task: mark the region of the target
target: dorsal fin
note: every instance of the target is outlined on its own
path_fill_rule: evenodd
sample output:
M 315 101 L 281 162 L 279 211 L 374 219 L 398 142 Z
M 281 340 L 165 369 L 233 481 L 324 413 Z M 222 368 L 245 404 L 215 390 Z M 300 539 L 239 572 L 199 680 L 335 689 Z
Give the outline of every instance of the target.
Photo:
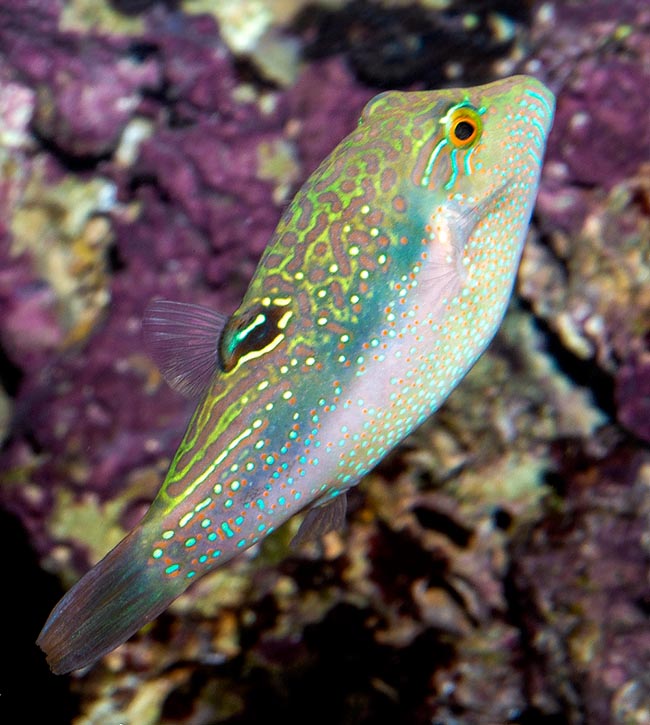
M 142 323 L 143 339 L 148 352 L 159 368 L 162 375 L 171 387 L 186 396 L 192 398 L 200 396 L 206 389 L 218 365 L 218 352 L 219 340 L 229 318 L 204 306 L 159 299 L 151 302 L 146 309 Z

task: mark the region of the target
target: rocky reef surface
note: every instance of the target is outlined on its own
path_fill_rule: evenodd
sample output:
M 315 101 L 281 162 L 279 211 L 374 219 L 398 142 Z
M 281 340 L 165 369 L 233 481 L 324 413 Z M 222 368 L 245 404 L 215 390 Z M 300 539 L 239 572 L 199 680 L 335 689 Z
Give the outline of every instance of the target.
M 48 723 L 130 725 L 284 722 L 347 723 L 649 723 L 650 717 L 650 12 L 645 1 L 447 2 L 259 0 L 237 2 L 124 0 L 0 0 L 0 493 L 2 541 L 10 557 L 7 589 L 13 618 L 10 658 L 17 665 L 1 689 L 0 707 L 48 715 Z M 290 523 L 230 565 L 197 582 L 165 614 L 89 671 L 54 679 L 32 642 L 57 597 L 136 523 L 157 491 L 190 413 L 189 403 L 167 388 L 141 345 L 140 318 L 152 296 L 202 303 L 228 313 L 235 308 L 285 205 L 305 177 L 355 124 L 364 102 L 383 88 L 422 88 L 483 82 L 516 72 L 533 73 L 554 89 L 559 99 L 539 199 L 510 311 L 492 346 L 444 407 L 351 492 L 347 529 L 294 552 L 287 545 L 299 522 Z M 25 681 L 43 700 L 18 696 Z

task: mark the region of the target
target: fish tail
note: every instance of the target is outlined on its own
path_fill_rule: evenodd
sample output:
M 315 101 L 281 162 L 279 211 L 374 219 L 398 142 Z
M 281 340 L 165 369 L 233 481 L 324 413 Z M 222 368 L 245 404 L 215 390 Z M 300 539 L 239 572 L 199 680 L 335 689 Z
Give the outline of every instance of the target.
M 176 584 L 162 580 L 159 573 L 147 565 L 145 554 L 150 548 L 143 544 L 142 527 L 137 527 L 76 583 L 53 609 L 37 640 L 37 644 L 45 653 L 51 669 L 55 674 L 61 674 L 94 664 L 97 660 L 133 635 L 139 628 L 162 612 L 184 589 Z

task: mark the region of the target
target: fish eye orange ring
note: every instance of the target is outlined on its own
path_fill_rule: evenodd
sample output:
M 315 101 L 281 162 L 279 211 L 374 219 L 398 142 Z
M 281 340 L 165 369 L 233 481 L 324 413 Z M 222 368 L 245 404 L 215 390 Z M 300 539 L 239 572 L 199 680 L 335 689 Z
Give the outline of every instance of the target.
M 458 148 L 463 148 L 472 145 L 479 132 L 479 127 L 474 118 L 468 115 L 462 115 L 455 118 L 452 122 L 449 132 L 450 141 Z M 469 135 L 463 136 L 459 135 L 459 130 L 462 126 L 464 132 L 464 126 L 468 126 L 471 128 Z
M 459 104 L 451 107 L 445 116 L 441 119 L 441 123 L 445 126 L 445 134 L 448 141 L 451 145 L 458 149 L 466 149 L 475 145 L 482 133 L 483 125 L 480 116 L 485 112 L 484 108 L 475 109 L 467 100 Z

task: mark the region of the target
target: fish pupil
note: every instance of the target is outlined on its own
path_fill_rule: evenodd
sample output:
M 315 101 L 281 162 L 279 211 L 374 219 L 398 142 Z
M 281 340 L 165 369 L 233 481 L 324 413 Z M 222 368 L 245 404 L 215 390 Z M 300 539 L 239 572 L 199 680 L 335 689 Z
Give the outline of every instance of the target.
M 460 121 L 455 127 L 454 132 L 457 139 L 461 141 L 464 141 L 470 138 L 475 131 L 475 127 L 468 121 Z

